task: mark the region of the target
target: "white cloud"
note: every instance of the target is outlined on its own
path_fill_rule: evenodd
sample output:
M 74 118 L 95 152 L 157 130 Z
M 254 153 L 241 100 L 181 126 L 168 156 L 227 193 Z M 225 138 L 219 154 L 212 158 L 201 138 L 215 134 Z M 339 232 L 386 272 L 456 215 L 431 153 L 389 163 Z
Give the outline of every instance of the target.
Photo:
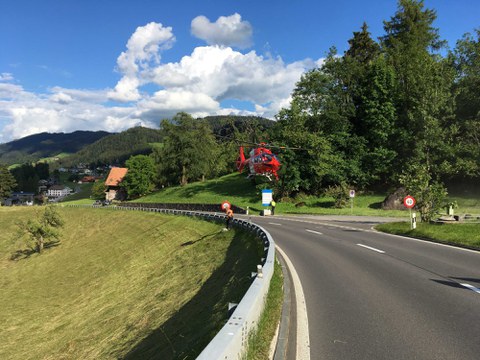
M 0 73 L 0 82 L 7 81 L 12 81 L 13 79 L 13 75 L 10 73 L 3 72 L 5 73 Z
M 41 132 L 72 132 L 76 130 L 104 130 L 114 132 L 121 131 L 134 126 L 140 122 L 143 126 L 156 127 L 157 123 L 135 117 L 136 108 L 126 107 L 110 107 L 103 104 L 107 97 L 107 90 L 94 91 L 74 89 L 68 89 L 57 87 L 50 89 L 50 93 L 44 94 L 34 94 L 26 91 L 20 86 L 0 83 L 0 118 L 9 119 L 0 134 L 0 142 L 3 142 Z M 2 88 L 3 85 L 11 85 Z
M 157 127 L 161 119 L 168 118 L 181 111 L 185 111 L 196 117 L 220 114 L 256 115 L 271 118 L 283 107 L 289 106 L 291 93 L 303 73 L 322 62 L 307 59 L 287 64 L 280 58 L 259 55 L 254 51 L 244 53 L 227 46 L 212 45 L 195 48 L 177 62 L 161 63 L 161 53 L 169 49 L 175 41 L 171 28 L 158 23 L 150 23 L 136 29 L 128 41 L 126 48 L 117 59 L 117 68 L 122 76 L 113 88 L 93 90 L 52 87 L 45 93 L 39 94 L 26 91 L 10 73 L 1 73 L 0 78 L 0 121 L 6 124 L 0 134 L 0 143 L 39 132 L 69 132 L 77 130 L 103 130 L 117 132 L 139 124 L 149 127 Z M 222 18 L 210 25 L 218 29 L 226 24 L 233 25 L 229 34 L 241 34 L 242 25 L 247 24 L 250 32 L 243 30 L 245 40 L 251 36 L 250 24 L 241 21 L 240 14 Z M 222 108 L 221 103 L 229 103 L 230 100 L 250 103 L 253 111 L 231 108 Z M 141 88 L 147 84 L 151 90 L 155 85 L 159 89 L 152 94 L 145 93 Z M 123 102 L 123 106 L 114 106 L 114 101 Z M 200 20 L 196 18 L 192 23 L 198 24 Z
M 227 17 L 223 16 L 219 17 L 216 22 L 212 23 L 209 19 L 204 16 L 198 16 L 191 21 L 191 31 L 193 35 L 205 41 L 210 45 L 217 45 L 238 47 L 242 49 L 250 47 L 252 44 L 252 39 L 251 41 L 253 31 L 252 27 L 248 21 L 242 21 L 241 16 L 237 13 Z
M 138 27 L 127 42 L 127 50 L 120 55 L 117 60 L 118 69 L 124 76 L 117 84 L 114 90 L 108 94 L 113 100 L 126 102 L 140 100 L 140 94 L 137 88 L 144 83 L 143 79 L 150 68 L 160 63 L 160 51 L 170 49 L 175 40 L 171 27 L 163 27 L 162 24 L 152 22 L 144 26 Z
M 204 47 L 197 47 L 190 56 L 184 56 L 180 62 L 160 65 L 152 70 L 152 82 L 169 91 L 185 90 L 194 93 L 206 94 L 217 102 L 227 99 L 233 99 L 251 102 L 255 105 L 272 103 L 272 107 L 265 111 L 265 116 L 273 117 L 277 108 L 273 103 L 286 103 L 282 100 L 288 99 L 296 83 L 307 69 L 314 67 L 315 63 L 311 60 L 306 60 L 286 65 L 280 58 L 274 59 L 257 55 L 254 51 L 244 54 L 227 47 L 208 46 Z

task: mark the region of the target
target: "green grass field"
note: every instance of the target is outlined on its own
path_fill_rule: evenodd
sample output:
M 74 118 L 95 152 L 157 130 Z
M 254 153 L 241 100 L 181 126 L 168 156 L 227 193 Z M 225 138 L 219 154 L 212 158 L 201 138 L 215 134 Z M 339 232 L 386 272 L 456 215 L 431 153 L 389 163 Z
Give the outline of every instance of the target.
M 240 231 L 222 232 L 222 225 L 184 217 L 163 215 L 152 213 L 116 211 L 104 209 L 58 208 L 66 222 L 60 244 L 49 248 L 42 254 L 33 254 L 14 261 L 9 257 L 24 246 L 15 236 L 15 221 L 33 216 L 37 207 L 0 208 L 0 323 L 0 359 L 147 359 L 151 358 L 172 359 L 194 359 L 216 333 L 226 320 L 228 302 L 238 302 L 250 284 L 250 272 L 255 269 L 263 250 L 251 236 Z
M 376 228 L 378 230 L 400 235 L 404 235 L 448 244 L 467 247 L 480 250 L 480 224 L 438 224 L 418 223 L 416 229 L 412 229 L 409 222 L 395 223 L 388 223 L 377 225 Z

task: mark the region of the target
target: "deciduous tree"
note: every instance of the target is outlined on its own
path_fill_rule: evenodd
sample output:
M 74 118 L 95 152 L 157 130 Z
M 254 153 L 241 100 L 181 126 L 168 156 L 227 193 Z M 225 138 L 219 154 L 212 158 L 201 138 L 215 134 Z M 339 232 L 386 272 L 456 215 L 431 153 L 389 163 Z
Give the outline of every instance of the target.
M 45 246 L 55 241 L 59 241 L 60 234 L 59 229 L 64 226 L 64 221 L 54 206 L 47 206 L 42 214 L 38 214 L 35 218 L 20 222 L 18 224 L 20 234 L 25 238 L 29 247 L 36 252 L 41 253 Z
M 173 117 L 172 121 L 164 120 L 161 123 L 161 131 L 164 138 L 163 146 L 155 151 L 154 159 L 159 169 L 159 181 L 163 184 L 177 184 L 184 185 L 191 181 L 199 180 L 211 177 L 219 173 L 220 169 L 225 167 L 223 160 L 221 149 L 217 143 L 211 129 L 206 122 L 193 119 L 188 113 L 179 113 Z
M 135 198 L 150 193 L 155 188 L 156 172 L 156 167 L 152 157 L 144 155 L 137 155 L 129 158 L 126 162 L 126 166 L 128 171 L 123 180 L 121 186 L 126 189 L 129 198 Z

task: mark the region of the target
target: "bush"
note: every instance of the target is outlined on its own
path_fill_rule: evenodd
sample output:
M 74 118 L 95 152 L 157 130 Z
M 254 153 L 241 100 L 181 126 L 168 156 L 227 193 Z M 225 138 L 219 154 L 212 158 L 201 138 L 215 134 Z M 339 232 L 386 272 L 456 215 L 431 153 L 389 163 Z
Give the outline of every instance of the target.
M 349 192 L 351 188 L 346 184 L 342 183 L 337 185 L 331 186 L 325 191 L 325 195 L 333 197 L 335 202 L 335 207 L 338 208 L 344 208 L 348 206 L 350 199 L 350 197 Z

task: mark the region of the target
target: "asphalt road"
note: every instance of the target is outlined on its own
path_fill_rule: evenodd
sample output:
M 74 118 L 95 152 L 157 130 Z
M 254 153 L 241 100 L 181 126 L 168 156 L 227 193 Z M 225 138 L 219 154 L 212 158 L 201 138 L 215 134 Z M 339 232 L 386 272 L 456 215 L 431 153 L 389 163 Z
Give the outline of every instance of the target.
M 466 250 L 379 233 L 371 230 L 372 225 L 384 219 L 365 218 L 305 217 L 257 217 L 250 219 L 269 231 L 278 245 L 290 258 L 300 278 L 305 296 L 310 340 L 310 359 L 463 359 L 480 360 L 480 252 Z

